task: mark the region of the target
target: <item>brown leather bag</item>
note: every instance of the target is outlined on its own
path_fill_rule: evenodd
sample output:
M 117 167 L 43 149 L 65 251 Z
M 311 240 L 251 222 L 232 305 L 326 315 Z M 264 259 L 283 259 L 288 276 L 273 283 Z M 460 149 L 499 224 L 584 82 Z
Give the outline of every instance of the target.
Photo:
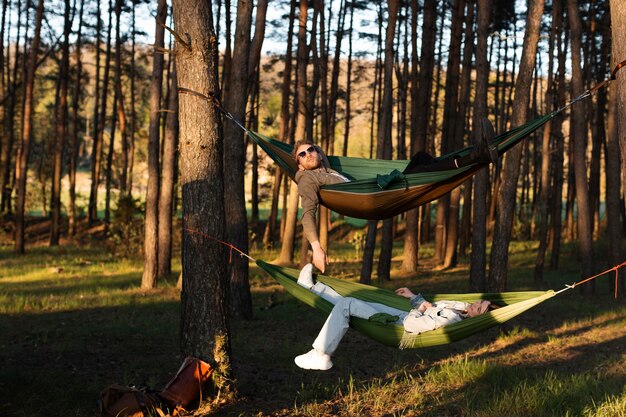
M 158 415 L 163 416 L 165 415 L 161 409 L 161 402 L 156 394 L 147 389 L 138 388 L 116 384 L 113 384 L 103 390 L 100 394 L 100 399 L 99 404 L 102 417 L 145 417 Z
M 184 361 L 174 378 L 170 380 L 163 390 L 159 393 L 159 397 L 173 407 L 179 406 L 186 407 L 195 400 L 201 398 L 204 387 L 209 380 L 212 370 L 209 364 L 197 358 L 191 357 L 187 357 Z

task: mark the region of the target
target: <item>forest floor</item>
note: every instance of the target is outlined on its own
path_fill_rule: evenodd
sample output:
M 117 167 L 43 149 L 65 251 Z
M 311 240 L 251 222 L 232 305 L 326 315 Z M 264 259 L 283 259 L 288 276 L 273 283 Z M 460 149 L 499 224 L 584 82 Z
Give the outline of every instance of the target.
M 231 319 L 233 365 L 238 393 L 236 401 L 213 401 L 195 412 L 195 416 L 562 416 L 626 416 L 626 305 L 623 299 L 615 301 L 607 289 L 611 274 L 597 280 L 594 295 L 583 295 L 575 288 L 545 302 L 502 326 L 449 345 L 415 350 L 401 350 L 385 347 L 350 329 L 333 358 L 334 367 L 327 372 L 303 371 L 292 362 L 295 356 L 307 351 L 326 317 L 296 300 L 253 264 L 249 273 L 254 312 L 253 320 Z M 110 384 L 145 384 L 160 390 L 175 373 L 181 363 L 178 348 L 180 309 L 176 279 L 181 266 L 175 262 L 173 276 L 160 282 L 157 290 L 145 292 L 139 288 L 142 264 L 140 257 L 124 257 L 116 253 L 116 245 L 102 241 L 97 227 L 79 241 L 54 248 L 45 247 L 45 232 L 39 243 L 28 247 L 26 255 L 15 257 L 6 234 L 0 238 L 0 416 L 97 416 L 99 392 Z M 509 290 L 559 289 L 580 279 L 576 246 L 564 245 L 559 271 L 546 271 L 544 285 L 534 284 L 535 242 L 513 242 L 510 253 Z M 431 245 L 422 247 L 419 273 L 411 275 L 400 273 L 401 245 L 400 241 L 394 250 L 392 281 L 376 284 L 389 288 L 408 286 L 424 292 L 466 292 L 469 259 L 461 257 L 458 266 L 441 272 L 433 267 Z M 329 275 L 356 280 L 361 266 L 351 240 L 358 231 L 342 227 L 342 239 L 333 234 Z M 271 261 L 277 253 L 253 248 L 252 257 Z M 597 247 L 597 271 L 612 266 L 603 264 L 604 248 Z

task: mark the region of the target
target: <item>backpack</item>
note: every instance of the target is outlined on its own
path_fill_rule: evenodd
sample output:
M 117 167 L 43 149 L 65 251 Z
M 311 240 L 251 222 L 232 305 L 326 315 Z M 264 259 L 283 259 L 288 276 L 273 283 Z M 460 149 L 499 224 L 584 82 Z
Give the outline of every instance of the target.
M 165 414 L 161 409 L 161 402 L 157 394 L 146 387 L 125 386 L 117 384 L 113 384 L 104 389 L 100 394 L 99 406 L 102 417 L 136 417 L 165 416 Z

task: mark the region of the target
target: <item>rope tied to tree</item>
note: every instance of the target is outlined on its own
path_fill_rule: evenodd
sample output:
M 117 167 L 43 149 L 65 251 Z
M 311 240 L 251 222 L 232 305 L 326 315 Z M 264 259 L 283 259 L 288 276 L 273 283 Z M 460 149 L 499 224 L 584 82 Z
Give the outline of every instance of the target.
M 557 294 L 567 290 L 572 289 L 587 282 L 609 273 L 614 271 L 615 273 L 614 298 L 617 299 L 618 295 L 619 269 L 623 268 L 626 264 L 626 260 L 620 264 L 614 266 L 604 271 L 592 276 L 582 280 L 574 283 L 570 285 L 566 285 L 563 289 L 557 292 Z
M 587 90 L 577 97 L 573 99 L 568 103 L 559 109 L 553 114 L 557 114 L 565 110 L 570 107 L 577 102 L 594 94 L 603 87 L 611 81 L 616 80 L 616 74 L 622 67 L 626 66 L 626 59 L 615 66 L 611 72 L 610 77 L 597 84 L 593 87 Z
M 238 251 L 241 257 L 245 257 L 255 262 L 256 260 L 235 246 L 229 243 L 213 237 L 200 231 L 188 228 L 185 228 L 184 231 L 194 234 L 199 235 L 207 239 L 209 239 L 229 247 L 229 263 L 232 263 L 232 256 L 233 250 Z

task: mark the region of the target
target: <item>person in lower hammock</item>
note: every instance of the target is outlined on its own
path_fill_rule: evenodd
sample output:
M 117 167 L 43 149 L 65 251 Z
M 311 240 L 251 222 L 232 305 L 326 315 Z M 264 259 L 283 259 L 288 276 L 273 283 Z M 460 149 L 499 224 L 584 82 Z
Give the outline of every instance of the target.
M 397 295 L 410 299 L 412 308 L 409 312 L 377 303 L 363 301 L 355 298 L 342 296 L 330 287 L 320 282 L 314 282 L 312 274 L 313 264 L 308 264 L 301 270 L 297 283 L 312 291 L 333 304 L 333 308 L 316 339 L 312 345 L 313 349 L 302 355 L 297 356 L 294 360 L 297 366 L 304 369 L 319 370 L 329 370 L 333 365 L 331 358 L 349 327 L 350 316 L 357 317 L 383 323 L 392 323 L 403 324 L 405 331 L 409 333 L 417 334 L 435 329 L 487 311 L 490 302 L 481 302 L 477 305 L 459 301 L 439 301 L 432 303 L 428 302 L 421 294 L 415 294 L 409 289 L 405 287 L 396 289 Z

